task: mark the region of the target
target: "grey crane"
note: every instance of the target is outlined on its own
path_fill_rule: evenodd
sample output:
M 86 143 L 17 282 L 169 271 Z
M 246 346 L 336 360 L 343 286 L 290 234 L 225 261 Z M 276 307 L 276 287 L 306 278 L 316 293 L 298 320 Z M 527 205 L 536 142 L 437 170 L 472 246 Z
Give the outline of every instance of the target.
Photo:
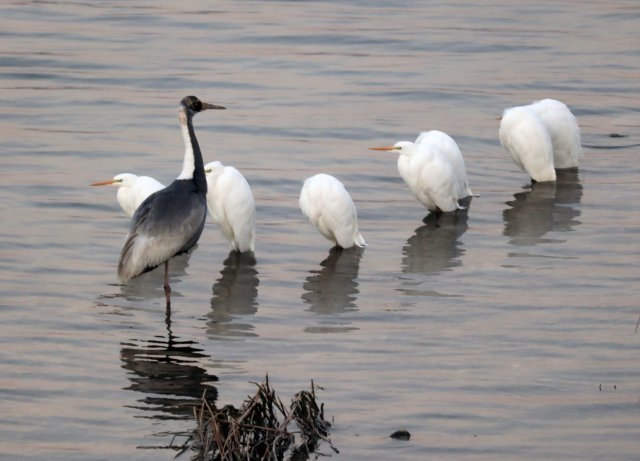
M 198 242 L 204 226 L 207 210 L 207 184 L 201 151 L 195 133 L 192 120 L 195 114 L 210 109 L 225 109 L 224 107 L 202 102 L 196 96 L 186 96 L 181 101 L 178 112 L 180 124 L 185 146 L 185 151 L 182 172 L 169 186 L 154 193 L 145 199 L 136 210 L 132 217 L 128 234 L 120 256 L 118 267 L 118 278 L 122 283 L 153 269 L 164 263 L 164 287 L 167 312 L 170 308 L 169 261 L 172 257 L 188 251 Z

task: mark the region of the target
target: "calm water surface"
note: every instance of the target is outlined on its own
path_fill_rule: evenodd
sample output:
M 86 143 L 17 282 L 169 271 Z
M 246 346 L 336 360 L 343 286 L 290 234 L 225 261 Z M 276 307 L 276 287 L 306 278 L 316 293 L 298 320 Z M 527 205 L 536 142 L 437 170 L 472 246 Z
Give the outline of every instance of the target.
M 381 2 L 106 2 L 5 2 L 0 8 L 0 202 L 3 216 L 0 243 L 1 292 L 0 303 L 0 458 L 10 460 L 170 460 L 175 452 L 161 447 L 183 442 L 194 425 L 188 405 L 206 390 L 222 404 L 240 404 L 267 372 L 284 401 L 314 380 L 325 389 L 319 395 L 334 423 L 331 438 L 340 451 L 333 459 L 628 460 L 640 457 L 640 334 L 633 333 L 639 313 L 640 153 L 640 6 L 634 1 L 594 2 Z M 187 93 L 229 107 L 227 111 L 199 115 L 195 125 L 206 161 L 217 159 L 240 168 L 251 184 L 258 203 L 256 261 L 231 256 L 217 229 L 208 224 L 196 250 L 172 263 L 173 316 L 165 323 L 161 274 L 157 270 L 120 287 L 116 280 L 117 260 L 129 222 L 115 201 L 115 190 L 88 188 L 87 184 L 125 171 L 150 175 L 168 184 L 180 172 L 183 150 L 175 108 Z M 530 184 L 498 144 L 496 116 L 506 107 L 545 97 L 561 99 L 573 109 L 582 126 L 585 157 L 579 171 L 564 172 L 556 184 Z M 395 156 L 366 149 L 414 137 L 427 128 L 447 131 L 459 142 L 476 197 L 467 213 L 428 219 L 397 174 Z M 296 205 L 302 179 L 321 171 L 342 179 L 357 204 L 367 249 L 337 253 L 304 220 Z M 398 428 L 411 431 L 410 442 L 394 441 L 387 436 Z

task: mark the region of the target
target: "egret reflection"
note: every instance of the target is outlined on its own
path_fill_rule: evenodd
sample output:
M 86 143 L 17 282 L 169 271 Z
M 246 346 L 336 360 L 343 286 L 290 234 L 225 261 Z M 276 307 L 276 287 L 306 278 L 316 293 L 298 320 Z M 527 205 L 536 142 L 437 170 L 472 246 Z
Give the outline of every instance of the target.
M 148 418 L 165 420 L 170 419 L 189 419 L 193 417 L 193 405 L 199 403 L 206 389 L 207 398 L 214 401 L 217 396 L 217 391 L 212 383 L 219 380 L 199 364 L 209 359 L 197 343 L 187 340 L 181 340 L 173 335 L 168 321 L 166 335 L 159 335 L 147 340 L 134 339 L 121 343 L 121 367 L 128 371 L 127 377 L 131 383 L 126 389 L 142 393 L 143 397 L 137 400 L 137 404 L 130 407 L 147 412 Z
M 321 269 L 312 270 L 303 285 L 305 291 L 301 296 L 303 301 L 310 305 L 310 311 L 320 315 L 336 314 L 356 310 L 356 300 L 359 293 L 357 279 L 360 261 L 364 250 L 358 247 L 343 249 L 336 246 L 331 249 L 328 256 L 320 263 Z
M 424 225 L 416 229 L 414 235 L 409 238 L 403 248 L 402 270 L 406 273 L 436 274 L 461 265 L 461 258 L 464 253 L 463 245 L 459 240 L 468 228 L 468 210 L 464 209 L 453 213 L 445 213 L 439 214 L 431 213 L 424 218 Z
M 510 237 L 510 244 L 521 246 L 530 246 L 555 241 L 544 236 L 551 231 L 570 231 L 581 223 L 578 219 L 581 214 L 580 210 L 575 206 L 581 202 L 583 190 L 577 168 L 570 169 L 557 170 L 557 180 L 553 182 L 544 182 L 532 183 L 527 190 L 514 194 L 514 200 L 506 203 L 510 206 L 503 211 L 504 229 L 504 235 Z
M 212 337 L 224 337 L 255 336 L 253 324 L 237 322 L 237 316 L 255 315 L 258 305 L 257 298 L 259 281 L 256 267 L 256 260 L 252 252 L 240 253 L 236 251 L 231 251 L 228 257 L 224 262 L 224 267 L 220 272 L 221 276 L 212 286 L 211 310 L 207 314 L 207 334 Z

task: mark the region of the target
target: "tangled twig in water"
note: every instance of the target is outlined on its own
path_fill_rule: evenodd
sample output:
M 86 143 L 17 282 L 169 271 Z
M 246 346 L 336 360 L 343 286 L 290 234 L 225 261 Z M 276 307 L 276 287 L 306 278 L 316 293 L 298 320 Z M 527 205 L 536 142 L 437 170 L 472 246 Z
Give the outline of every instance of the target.
M 227 461 L 250 460 L 278 461 L 283 460 L 286 453 L 290 450 L 289 460 L 305 460 L 316 450 L 320 441 L 324 441 L 334 452 L 339 453 L 328 438 L 330 423 L 324 420 L 324 404 L 318 405 L 316 401 L 315 386 L 312 380 L 310 391 L 301 391 L 295 395 L 288 409 L 272 390 L 267 375 L 263 384 L 254 383 L 258 388 L 255 395 L 247 399 L 238 410 L 230 404 L 218 409 L 203 396 L 202 406 L 194 409 L 197 427 L 190 447 L 197 453 L 191 458 L 195 461 Z M 292 421 L 297 425 L 299 431 L 288 431 Z M 300 443 L 296 445 L 296 432 L 300 435 Z

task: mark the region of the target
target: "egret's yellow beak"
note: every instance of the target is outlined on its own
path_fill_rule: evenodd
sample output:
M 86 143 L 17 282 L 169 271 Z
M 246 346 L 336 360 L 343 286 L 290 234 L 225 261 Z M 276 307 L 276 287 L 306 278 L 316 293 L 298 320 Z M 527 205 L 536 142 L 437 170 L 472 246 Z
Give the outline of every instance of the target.
M 383 147 L 372 147 L 368 149 L 370 150 L 387 151 L 391 151 L 396 150 L 396 147 L 394 146 L 385 146 Z
M 113 179 L 110 180 L 102 181 L 91 183 L 90 186 L 100 186 L 107 185 L 111 185 L 116 181 Z

